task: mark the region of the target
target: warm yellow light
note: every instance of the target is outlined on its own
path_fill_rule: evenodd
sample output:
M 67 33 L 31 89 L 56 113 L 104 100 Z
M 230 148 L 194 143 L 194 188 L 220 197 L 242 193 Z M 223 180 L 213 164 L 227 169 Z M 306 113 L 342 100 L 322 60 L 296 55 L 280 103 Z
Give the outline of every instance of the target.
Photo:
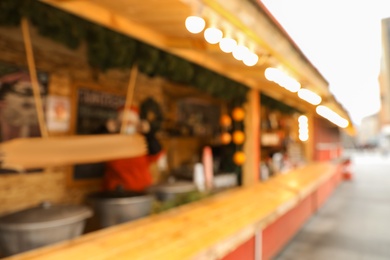
M 342 128 L 346 128 L 349 124 L 348 120 L 345 119 L 329 108 L 325 106 L 319 105 L 321 106 L 317 106 L 316 111 L 319 115 L 329 120 L 329 121 Z
M 321 103 L 322 99 L 320 96 L 313 92 L 307 89 L 299 89 L 298 94 L 299 97 L 309 103 L 313 105 L 317 105 Z
M 223 38 L 219 43 L 220 48 L 223 52 L 227 53 L 231 53 L 237 45 L 237 41 L 231 38 Z
M 303 142 L 308 140 L 309 138 L 309 131 L 308 120 L 307 116 L 303 115 L 302 115 L 298 118 L 299 128 L 299 140 L 303 141 Z
M 278 69 L 274 68 L 267 68 L 265 71 L 265 76 L 267 80 L 277 83 L 277 84 L 291 92 L 296 92 L 301 88 L 301 84 L 293 78 Z
M 243 63 L 248 66 L 252 66 L 256 65 L 259 59 L 259 58 L 255 53 L 249 52 L 244 56 L 243 61 Z
M 300 83 L 294 79 L 286 75 L 285 76 L 285 77 L 281 79 L 281 83 L 282 87 L 283 87 L 291 92 L 297 92 L 301 87 Z
M 309 131 L 307 127 L 303 127 L 299 129 L 299 134 L 302 135 L 300 134 L 308 135 Z
M 301 124 L 308 123 L 308 119 L 307 116 L 303 115 L 302 115 L 300 116 L 299 116 L 298 120 L 299 124 Z
M 223 34 L 221 30 L 217 28 L 213 27 L 209 27 L 211 28 L 207 28 L 204 33 L 204 36 L 207 42 L 211 44 L 216 44 L 222 40 Z
M 232 53 L 234 58 L 241 61 L 246 56 L 249 51 L 250 50 L 246 47 L 242 45 L 237 45 L 234 49 Z
M 185 25 L 188 31 L 194 34 L 196 34 L 202 32 L 205 27 L 205 21 L 202 17 L 196 16 L 190 16 L 186 18 Z
M 307 135 L 303 134 L 301 135 L 300 133 L 299 138 L 299 140 L 303 142 L 304 142 L 308 141 L 309 137 L 308 133 Z

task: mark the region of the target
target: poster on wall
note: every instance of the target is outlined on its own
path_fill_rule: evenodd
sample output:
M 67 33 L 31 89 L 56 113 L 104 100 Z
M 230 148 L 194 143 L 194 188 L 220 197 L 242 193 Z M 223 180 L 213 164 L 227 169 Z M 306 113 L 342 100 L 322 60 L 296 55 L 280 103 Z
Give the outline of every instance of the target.
M 46 105 L 46 117 L 47 127 L 49 131 L 54 132 L 68 132 L 70 128 L 70 101 L 68 97 L 49 95 L 51 96 L 47 96 Z
M 0 142 L 8 141 L 17 138 L 37 137 L 41 136 L 36 109 L 30 77 L 26 68 L 3 62 L 0 61 Z M 37 72 L 41 97 L 45 100 L 48 88 L 48 74 L 43 72 Z M 0 173 L 9 172 L 9 171 L 0 168 Z

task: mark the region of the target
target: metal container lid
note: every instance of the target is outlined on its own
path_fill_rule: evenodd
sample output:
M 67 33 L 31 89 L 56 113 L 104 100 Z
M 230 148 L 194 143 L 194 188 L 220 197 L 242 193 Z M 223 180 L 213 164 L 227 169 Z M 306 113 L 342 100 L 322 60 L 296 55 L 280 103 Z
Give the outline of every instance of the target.
M 182 193 L 187 192 L 196 191 L 196 187 L 194 183 L 190 182 L 180 181 L 176 181 L 178 182 L 167 183 L 159 185 L 155 189 L 160 192 L 177 193 Z
M 146 201 L 150 201 L 154 198 L 145 192 L 138 192 L 126 190 L 116 190 L 114 191 L 108 191 L 93 193 L 88 196 L 88 200 L 92 202 L 105 203 L 112 204 L 110 203 L 119 204 L 127 204 L 138 203 Z
M 0 229 L 7 230 L 27 230 L 44 228 L 57 227 L 63 225 L 74 223 L 81 221 L 92 216 L 92 212 L 89 208 L 84 206 L 70 205 L 53 205 L 48 202 L 42 202 L 39 206 L 23 210 L 0 217 Z
M 127 190 L 115 190 L 111 191 L 106 191 L 93 193 L 88 196 L 89 198 L 98 199 L 108 199 L 123 198 L 136 197 L 147 196 L 147 193 L 145 192 L 138 192 Z

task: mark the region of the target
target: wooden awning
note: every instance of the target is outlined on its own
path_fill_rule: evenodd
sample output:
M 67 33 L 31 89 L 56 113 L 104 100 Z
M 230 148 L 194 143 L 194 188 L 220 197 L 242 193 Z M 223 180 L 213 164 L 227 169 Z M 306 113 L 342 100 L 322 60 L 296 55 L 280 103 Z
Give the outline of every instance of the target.
M 292 40 L 261 3 L 250 0 L 245 1 L 241 0 L 167 0 L 163 1 L 153 0 L 140 1 L 136 0 L 98 0 L 94 1 L 74 0 L 69 1 L 57 0 L 40 0 L 43 2 L 101 25 L 147 43 L 226 76 L 249 87 L 261 90 L 265 94 L 270 96 L 302 111 L 310 111 L 315 113 L 315 106 L 306 103 L 297 97 L 296 93 L 292 93 L 266 80 L 264 74 L 265 68 L 273 66 L 282 66 L 305 87 L 317 93 L 325 100 L 333 103 L 334 99 L 328 88 L 328 83 L 325 79 L 303 54 Z M 254 45 L 257 53 L 260 57 L 260 62 L 252 67 L 248 67 L 241 62 L 234 59 L 231 54 L 223 53 L 217 45 L 208 44 L 203 37 L 203 33 L 197 34 L 190 34 L 185 27 L 185 19 L 196 11 L 193 5 L 203 5 L 202 15 L 210 25 L 218 17 L 219 26 L 224 31 L 228 26 L 235 36 L 243 38 L 246 43 Z M 336 103 L 337 110 L 350 121 L 347 112 Z

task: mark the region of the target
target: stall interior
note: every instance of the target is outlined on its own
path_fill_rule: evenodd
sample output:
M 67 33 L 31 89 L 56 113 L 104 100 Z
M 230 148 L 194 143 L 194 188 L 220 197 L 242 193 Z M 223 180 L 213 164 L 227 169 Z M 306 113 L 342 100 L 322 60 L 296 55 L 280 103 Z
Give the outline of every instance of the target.
M 261 111 L 260 144 L 261 148 L 260 169 L 260 179 L 265 180 L 271 177 L 288 171 L 304 164 L 307 158 L 305 154 L 305 142 L 299 139 L 299 117 L 303 113 L 266 95 L 261 95 L 261 102 L 262 100 Z

